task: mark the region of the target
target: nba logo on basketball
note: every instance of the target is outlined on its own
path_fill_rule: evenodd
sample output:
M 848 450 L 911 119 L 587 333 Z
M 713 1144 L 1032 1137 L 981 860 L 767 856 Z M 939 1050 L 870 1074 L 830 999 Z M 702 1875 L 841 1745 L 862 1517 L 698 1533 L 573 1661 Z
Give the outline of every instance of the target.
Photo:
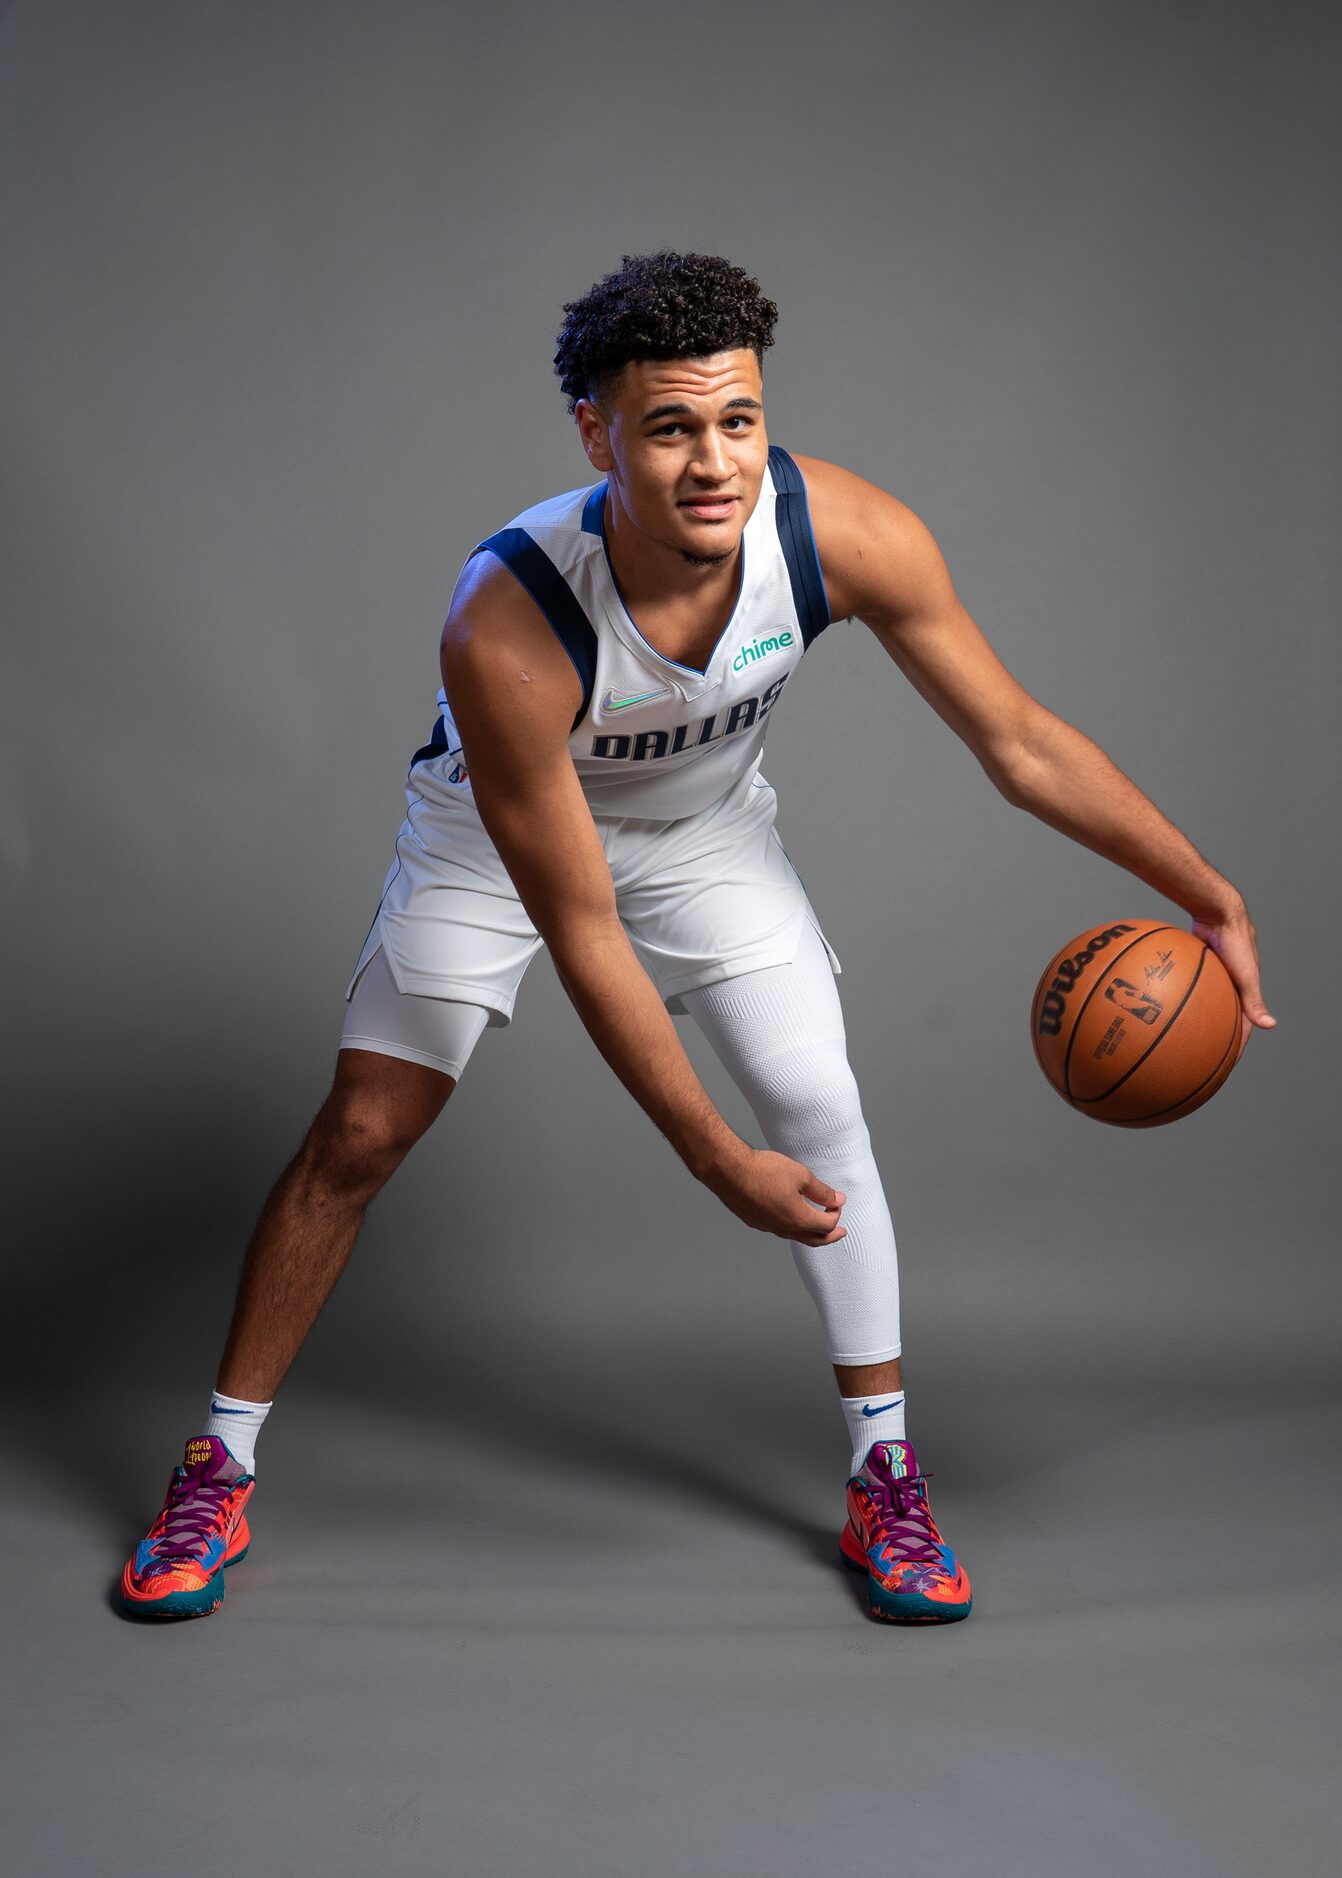
M 1140 992 L 1135 986 L 1120 978 L 1115 978 L 1106 989 L 1104 997 L 1147 1026 L 1154 1024 L 1163 1009 L 1162 1003 L 1148 994 Z

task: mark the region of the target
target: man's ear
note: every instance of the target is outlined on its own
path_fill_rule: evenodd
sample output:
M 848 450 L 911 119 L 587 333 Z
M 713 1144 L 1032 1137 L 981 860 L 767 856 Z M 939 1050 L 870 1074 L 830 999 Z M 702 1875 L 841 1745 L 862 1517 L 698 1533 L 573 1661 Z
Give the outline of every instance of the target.
M 591 399 L 581 398 L 575 407 L 574 416 L 585 452 L 593 467 L 604 475 L 614 466 L 609 444 L 608 418 Z

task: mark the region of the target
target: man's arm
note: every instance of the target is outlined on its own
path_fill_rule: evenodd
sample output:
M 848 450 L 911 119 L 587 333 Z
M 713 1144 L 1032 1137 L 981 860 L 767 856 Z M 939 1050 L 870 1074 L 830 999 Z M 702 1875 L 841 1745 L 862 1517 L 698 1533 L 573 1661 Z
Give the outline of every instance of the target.
M 511 573 L 486 552 L 470 561 L 458 584 L 442 637 L 442 676 L 462 744 L 478 811 L 583 1023 L 613 1070 L 700 1180 L 748 1225 L 811 1245 L 830 1244 L 846 1235 L 838 1219 L 844 1196 L 783 1155 L 749 1148 L 723 1120 L 690 1065 L 659 995 L 637 958 L 619 920 L 609 868 L 568 750 L 568 734 L 582 694 L 573 666 L 542 614 Z
M 1263 1001 L 1255 932 L 1242 897 L 1095 743 L 1036 701 L 1006 670 L 956 595 L 945 563 L 928 529 L 905 505 L 853 474 L 818 460 L 799 458 L 808 489 L 821 564 L 835 617 L 856 616 L 869 626 L 910 682 L 972 750 L 1004 798 L 1124 868 L 1189 911 L 1195 931 L 1217 951 L 1238 987 L 1248 1029 L 1275 1025 Z

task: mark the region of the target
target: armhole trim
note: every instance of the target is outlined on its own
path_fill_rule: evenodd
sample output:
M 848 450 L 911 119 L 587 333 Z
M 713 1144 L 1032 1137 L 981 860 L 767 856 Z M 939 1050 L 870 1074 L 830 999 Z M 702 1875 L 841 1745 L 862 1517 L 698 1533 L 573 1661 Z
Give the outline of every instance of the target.
M 775 521 L 806 649 L 832 621 L 813 532 L 804 480 L 793 458 L 779 446 L 770 446 L 768 464 L 775 491 Z
M 582 702 L 572 724 L 574 729 L 587 713 L 595 680 L 597 657 L 597 638 L 591 623 L 565 579 L 543 549 L 523 529 L 507 527 L 481 542 L 474 552 L 490 552 L 507 567 L 539 607 L 570 658 L 582 686 Z
M 448 747 L 445 727 L 441 715 L 434 722 L 429 741 L 414 752 L 408 765 L 411 769 L 423 762 L 430 761 L 446 753 Z

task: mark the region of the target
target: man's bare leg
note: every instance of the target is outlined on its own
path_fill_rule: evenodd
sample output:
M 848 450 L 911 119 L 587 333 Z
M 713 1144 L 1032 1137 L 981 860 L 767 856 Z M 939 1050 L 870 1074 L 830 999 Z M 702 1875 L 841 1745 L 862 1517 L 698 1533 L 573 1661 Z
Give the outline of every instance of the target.
M 889 1394 L 903 1390 L 901 1360 L 897 1358 L 887 1362 L 856 1366 L 835 1365 L 834 1370 L 842 1398 L 851 1398 Z
M 274 1395 L 347 1262 L 369 1203 L 440 1113 L 455 1085 L 454 1078 L 425 1066 L 373 1052 L 341 1049 L 333 1084 L 300 1149 L 269 1195 L 247 1248 L 234 1311 L 218 1375 L 218 1389 L 232 1397 L 265 1404 Z
M 333 1085 L 298 1153 L 269 1196 L 248 1247 L 220 1374 L 220 1390 L 235 1401 L 214 1407 L 204 1435 L 189 1440 L 156 1520 L 123 1569 L 120 1586 L 121 1607 L 136 1618 L 175 1619 L 209 1614 L 223 1601 L 225 1568 L 246 1556 L 251 1537 L 245 1511 L 255 1484 L 251 1445 L 270 1401 L 348 1260 L 368 1204 L 440 1112 L 455 1084 L 445 1073 L 378 1053 L 350 1049 L 340 1051 Z M 224 1436 L 213 1438 L 215 1413 L 230 1415 Z

